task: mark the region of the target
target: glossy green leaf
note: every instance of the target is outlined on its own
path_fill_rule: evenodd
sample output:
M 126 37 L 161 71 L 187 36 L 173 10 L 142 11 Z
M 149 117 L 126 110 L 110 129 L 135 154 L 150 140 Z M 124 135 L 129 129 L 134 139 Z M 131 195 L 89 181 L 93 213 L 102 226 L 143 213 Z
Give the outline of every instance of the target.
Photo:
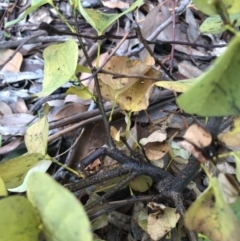
M 240 83 L 239 79 L 240 71 L 239 65 L 240 61 L 240 55 L 238 54 L 240 50 L 240 35 L 238 34 L 229 44 L 226 50 L 214 63 L 209 70 L 196 79 L 197 80 L 196 84 L 186 92 L 177 98 L 177 102 L 180 106 L 185 112 L 193 114 L 197 114 L 201 116 L 210 116 L 240 115 Z
M 221 17 L 218 15 L 214 15 L 209 17 L 202 23 L 202 24 L 199 29 L 202 33 L 206 33 L 217 34 L 225 31 L 225 30 Z M 239 27 L 240 25 L 240 13 L 236 13 L 238 14 L 233 14 L 229 15 L 231 23 L 235 23 L 234 27 Z
M 70 39 L 64 43 L 60 44 L 55 44 L 50 46 L 45 49 L 43 55 L 45 63 L 44 71 L 43 88 L 41 92 L 36 95 L 40 96 L 47 96 L 49 95 L 64 84 L 73 78 L 75 78 L 75 71 L 77 66 L 78 54 L 78 44 L 72 39 Z
M 39 228 L 40 224 L 40 220 L 38 215 L 36 211 L 29 201 L 25 197 L 21 196 L 11 196 L 0 200 L 0 208 L 1 212 L 0 219 L 0 241 L 39 241 L 38 237 L 41 230 Z
M 19 186 L 22 184 L 27 173 L 37 162 L 44 159 L 44 156 L 40 154 L 32 153 L 34 154 L 27 154 L 22 156 L 7 160 L 7 161 L 0 163 L 0 176 L 3 180 L 7 188 L 14 188 Z
M 88 241 L 92 241 L 92 235 L 91 230 L 90 223 L 82 205 L 75 197 L 74 195 L 55 181 L 48 175 L 44 173 L 35 172 L 31 174 L 28 180 L 27 194 L 30 201 L 33 205 L 38 211 L 43 225 L 43 231 L 48 241 L 67 241 L 65 240 L 77 241 L 81 240 Z
M 137 0 L 126 10 L 123 12 L 119 14 L 107 14 L 102 12 L 98 10 L 88 9 L 83 8 L 80 0 L 79 9 L 79 10 L 82 15 L 91 26 L 97 31 L 98 35 L 102 35 L 105 30 L 118 19 L 122 16 L 129 12 L 133 11 L 136 8 L 140 6 L 143 2 L 143 0 Z
M 40 120 L 36 122 L 28 128 L 24 137 L 26 146 L 28 151 L 28 153 L 38 153 L 43 155 L 47 154 L 48 135 L 49 129 L 49 125 L 46 114 Z

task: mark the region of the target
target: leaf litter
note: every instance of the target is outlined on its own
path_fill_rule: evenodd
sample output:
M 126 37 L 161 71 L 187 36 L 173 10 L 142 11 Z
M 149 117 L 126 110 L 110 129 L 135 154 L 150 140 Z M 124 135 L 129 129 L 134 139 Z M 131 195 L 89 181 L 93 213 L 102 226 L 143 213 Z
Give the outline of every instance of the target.
M 6 196 L 8 192 L 14 193 L 28 191 L 29 201 L 25 205 L 29 215 L 33 215 L 35 222 L 39 222 L 38 217 L 28 206 L 35 205 L 41 217 L 44 235 L 51 240 L 56 238 L 76 240 L 66 228 L 78 229 L 65 220 L 73 218 L 72 212 L 59 210 L 52 217 L 53 207 L 59 208 L 73 204 L 76 211 L 74 218 L 76 226 L 77 215 L 85 215 L 75 198 L 64 191 L 79 182 L 79 175 L 90 183 L 74 193 L 85 206 L 96 239 L 109 240 L 116 240 L 116 233 L 121 234 L 121 240 L 167 240 L 174 240 L 174 235 L 184 239 L 188 233 L 181 230 L 182 222 L 175 201 L 166 201 L 159 193 L 159 184 L 156 175 L 140 173 L 131 180 L 131 173 L 137 175 L 139 165 L 131 163 L 132 167 L 122 165 L 104 153 L 96 156 L 96 151 L 104 149 L 108 138 L 98 106 L 99 98 L 90 66 L 81 63 L 84 55 L 75 35 L 68 38 L 66 32 L 75 31 L 73 12 L 80 11 L 83 17 L 77 16 L 78 24 L 93 65 L 97 69 L 102 66 L 97 75 L 105 110 L 111 126 L 111 135 L 116 147 L 127 156 L 163 171 L 172 177 L 179 177 L 191 160 L 191 154 L 206 166 L 207 170 L 198 172 L 191 180 L 195 185 L 195 192 L 188 186 L 183 188 L 182 199 L 187 210 L 185 217 L 185 226 L 191 231 L 204 234 L 213 240 L 237 240 L 239 222 L 235 216 L 238 211 L 231 208 L 228 204 L 238 199 L 239 188 L 234 176 L 239 180 L 239 152 L 231 152 L 239 147 L 239 120 L 235 118 L 232 129 L 216 137 L 204 127 L 208 121 L 203 117 L 234 115 L 239 115 L 236 83 L 239 40 L 239 34 L 231 41 L 227 35 L 214 8 L 209 12 L 204 0 L 203 9 L 198 0 L 193 2 L 197 5 L 183 5 L 191 1 L 179 1 L 174 5 L 173 1 L 136 1 L 132 3 L 110 0 L 103 3 L 104 7 L 92 10 L 92 6 L 100 6 L 101 2 L 89 1 L 89 10 L 77 2 L 67 3 L 59 1 L 56 7 L 52 1 L 33 1 L 23 15 L 19 15 L 15 6 L 9 5 L 16 14 L 16 19 L 7 19 L 5 26 L 9 39 L 2 39 L 0 58 L 1 71 L 0 112 L 1 157 L 0 168 L 0 196 Z M 230 45 L 216 63 L 209 46 L 221 44 L 223 40 Z M 235 158 L 236 163 L 231 169 L 226 166 L 231 164 L 226 159 L 221 159 L 222 168 L 218 167 L 217 158 L 221 148 Z M 149 43 L 150 53 L 146 47 L 139 53 L 132 55 L 143 43 L 140 38 L 133 38 L 136 34 L 136 22 L 140 27 L 142 37 L 153 42 Z M 234 28 L 239 26 L 239 14 L 232 6 L 228 8 L 231 22 L 235 22 Z M 48 173 L 67 188 L 62 188 L 43 174 L 35 174 L 36 171 Z M 54 194 L 53 200 L 57 204 L 61 198 L 61 203 L 47 207 L 45 203 L 50 201 L 48 191 Z M 39 30 L 40 21 L 48 23 L 49 31 Z M 38 179 L 50 186 L 48 190 L 39 188 Z M 89 223 L 86 217 L 84 223 L 88 239 L 92 240 L 88 229 Z M 51 228 L 57 226 L 63 218 L 63 226 L 57 232 Z M 207 172 L 220 173 L 219 181 Z M 30 39 L 28 33 L 34 34 L 34 30 L 40 35 Z M 166 23 L 162 31 L 154 35 L 158 28 Z M 208 181 L 208 186 L 202 182 L 203 174 Z M 46 114 L 46 102 L 50 105 L 50 111 Z M 34 235 L 40 231 L 30 227 Z M 171 74 L 178 78 L 178 82 L 171 79 Z M 9 225 L 14 225 L 14 220 L 8 219 Z M 120 42 L 125 35 L 131 38 Z M 212 16 L 204 17 L 201 11 Z M 18 27 L 16 31 L 12 31 L 12 26 Z M 98 48 L 93 48 L 96 43 L 100 44 Z M 9 204 L 0 202 L 1 207 Z M 113 50 L 117 53 L 113 56 L 110 55 Z M 6 208 L 6 216 L 11 214 Z M 206 158 L 206 152 L 212 159 Z M 116 193 L 110 196 L 108 191 Z M 52 7 L 46 8 L 47 2 Z M 102 35 L 104 40 L 97 40 Z M 97 201 L 97 206 L 90 205 Z M 170 180 L 165 186 L 171 185 Z M 12 200 L 17 209 L 16 201 Z M 238 3 L 233 0 L 233 6 Z

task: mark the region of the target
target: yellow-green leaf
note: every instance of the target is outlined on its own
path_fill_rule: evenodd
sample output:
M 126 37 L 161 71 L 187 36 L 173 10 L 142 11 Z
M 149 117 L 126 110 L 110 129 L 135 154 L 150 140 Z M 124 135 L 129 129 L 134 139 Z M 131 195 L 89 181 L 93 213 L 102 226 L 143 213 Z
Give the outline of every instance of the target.
M 2 178 L 0 176 L 0 197 L 5 196 L 9 195 L 8 194 L 5 184 Z
M 48 133 L 49 129 L 49 124 L 46 116 L 45 114 L 43 118 L 42 118 L 27 129 L 25 136 L 25 143 L 29 154 L 30 153 L 38 153 L 43 155 L 47 154 Z
M 41 92 L 36 95 L 40 96 L 45 96 L 49 95 L 64 84 L 73 78 L 75 78 L 75 71 L 77 66 L 78 54 L 78 46 L 73 39 L 70 39 L 64 43 L 60 44 L 55 44 L 50 46 L 45 49 L 43 55 L 45 63 L 44 71 L 43 88 Z
M 234 120 L 234 124 L 232 129 L 220 136 L 219 139 L 223 142 L 228 146 L 233 147 L 239 147 L 240 145 L 240 118 L 235 118 Z
M 32 153 L 34 154 L 29 154 L 25 155 L 12 159 L 10 159 L 4 162 L 0 163 L 0 176 L 3 180 L 7 188 L 13 188 L 17 187 L 22 184 L 27 173 L 37 162 L 44 159 L 44 156 L 40 154 Z
M 151 186 L 152 184 L 152 179 L 150 177 L 143 175 L 136 177 L 135 179 L 131 180 L 129 184 L 130 186 L 134 191 L 143 192 L 147 191 Z
M 81 240 L 88 241 L 92 241 L 92 235 L 91 230 L 90 223 L 82 205 L 75 197 L 74 195 L 55 181 L 47 174 L 35 172 L 31 174 L 28 180 L 27 194 L 30 201 L 37 210 L 38 210 L 43 226 L 44 233 L 48 240 L 67 241 L 65 240 L 77 241 Z
M 196 78 L 197 82 L 186 92 L 180 96 L 176 101 L 185 112 L 193 114 L 197 114 L 201 116 L 217 116 L 234 115 L 236 116 L 240 114 L 240 83 L 239 79 L 240 71 L 239 65 L 240 59 L 240 55 L 235 53 L 237 53 L 240 51 L 240 34 L 237 34 L 234 38 L 229 44 L 226 50 L 215 62 L 210 69 L 200 76 L 201 77 Z
M 240 231 L 239 226 L 240 224 L 237 220 L 232 211 L 230 207 L 225 201 L 223 197 L 221 188 L 218 182 L 217 178 L 210 178 L 210 185 L 206 191 L 193 203 L 187 211 L 185 215 L 185 224 L 188 229 L 194 231 L 199 232 L 205 235 L 213 241 L 238 241 L 240 236 Z
M 211 15 L 218 14 L 218 12 L 215 5 L 216 4 L 222 3 L 225 7 L 228 13 L 239 13 L 240 11 L 240 1 L 238 0 L 193 0 L 193 3 L 196 5 L 199 10 L 208 15 Z
M 154 84 L 158 86 L 158 87 L 162 87 L 168 89 L 178 92 L 185 92 L 191 88 L 189 87 L 192 87 L 196 81 L 195 79 L 186 79 L 188 80 L 171 81 L 159 81 Z
M 0 219 L 0 241 L 39 241 L 38 237 L 41 230 L 39 228 L 40 224 L 40 220 L 38 215 L 36 211 L 29 201 L 25 197 L 21 196 L 11 196 L 0 200 L 0 208 L 1 212 Z
M 27 185 L 28 179 L 32 172 L 36 172 L 36 171 L 45 173 L 48 169 L 52 163 L 52 161 L 48 160 L 40 160 L 29 170 L 24 178 L 24 180 L 22 184 L 14 188 L 8 188 L 8 191 L 13 192 L 17 192 L 19 193 L 26 192 L 27 188 Z
M 79 6 L 79 10 L 82 15 L 91 26 L 97 31 L 98 35 L 102 35 L 105 30 L 118 19 L 122 16 L 129 12 L 133 11 L 136 8 L 140 6 L 143 2 L 143 0 L 137 0 L 126 10 L 123 12 L 119 14 L 107 14 L 102 12 L 98 10 L 88 9 L 84 9 L 81 4 L 81 0 Z
M 88 87 L 84 86 L 72 86 L 67 90 L 66 94 L 72 94 L 76 95 L 81 99 L 85 100 L 92 99 L 93 97 L 93 96 Z
M 222 19 L 221 18 L 219 15 L 214 15 L 209 17 L 202 23 L 202 24 L 199 29 L 202 33 L 206 33 L 217 34 L 222 32 L 225 31 L 225 30 Z M 233 14 L 229 15 L 229 16 L 231 23 L 235 23 L 234 27 L 239 27 L 240 25 L 240 13 L 236 13 L 238 14 Z
M 76 72 L 78 73 L 82 73 L 82 72 L 91 74 L 91 70 L 87 67 L 81 65 L 77 65 Z

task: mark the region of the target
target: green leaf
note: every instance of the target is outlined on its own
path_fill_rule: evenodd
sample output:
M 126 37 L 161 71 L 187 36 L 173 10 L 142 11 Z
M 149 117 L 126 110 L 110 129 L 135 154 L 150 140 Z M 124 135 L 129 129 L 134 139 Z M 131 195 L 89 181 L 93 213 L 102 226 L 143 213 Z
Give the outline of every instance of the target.
M 29 178 L 28 183 L 27 194 L 30 201 L 33 205 L 38 210 L 41 220 L 43 224 L 43 231 L 45 235 L 49 241 L 67 241 L 65 240 L 77 241 L 81 240 L 88 241 L 92 241 L 92 235 L 91 230 L 90 223 L 81 203 L 76 199 L 74 195 L 55 181 L 47 174 L 43 173 L 33 172 Z
M 0 176 L 3 180 L 7 188 L 13 188 L 17 187 L 22 184 L 27 173 L 37 162 L 44 159 L 44 156 L 40 154 L 32 153 L 34 154 L 29 154 L 25 155 L 12 159 L 8 160 L 4 162 L 0 163 Z
M 132 4 L 128 9 L 123 12 L 119 14 L 109 14 L 103 13 L 98 10 L 88 9 L 84 9 L 81 4 L 81 0 L 79 6 L 79 10 L 82 15 L 91 26 L 97 31 L 98 35 L 102 35 L 105 30 L 118 19 L 122 16 L 129 12 L 133 11 L 136 8 L 140 6 L 143 2 L 143 0 L 138 0 Z
M 38 228 L 40 225 L 40 220 L 38 215 L 36 211 L 29 201 L 25 197 L 19 196 L 11 196 L 0 200 L 0 208 L 1 212 L 0 219 L 0 236 L 1 241 L 39 241 L 38 237 L 41 230 Z
M 36 95 L 40 96 L 45 96 L 49 95 L 64 84 L 64 83 L 68 82 L 71 78 L 75 78 L 74 74 L 77 66 L 78 54 L 78 46 L 73 39 L 69 39 L 69 40 L 62 44 L 55 44 L 50 46 L 45 49 L 43 55 L 45 63 L 44 74 L 43 84 L 43 88 L 41 92 Z
M 9 195 L 8 194 L 5 184 L 2 178 L 0 176 L 0 197 L 5 196 Z
M 223 24 L 221 17 L 218 15 L 214 15 L 210 17 L 209 17 L 204 21 L 200 27 L 200 31 L 203 33 L 208 33 L 217 34 L 225 31 L 226 30 Z M 240 13 L 236 13 L 238 14 L 233 14 L 229 15 L 231 23 L 235 23 L 234 27 L 239 27 L 240 25 Z
M 46 116 L 45 114 L 43 118 L 42 118 L 27 129 L 25 136 L 25 143 L 29 154 L 30 153 L 38 153 L 43 155 L 47 154 L 48 135 L 49 129 L 49 124 Z
M 87 67 L 81 65 L 77 65 L 76 72 L 79 73 L 81 72 L 82 74 L 82 72 L 91 74 L 91 70 Z
M 238 199 L 232 204 L 230 206 L 239 222 L 240 222 L 240 197 L 238 197 Z
M 85 100 L 92 99 L 94 97 L 90 91 L 88 87 L 84 86 L 72 86 L 67 90 L 66 94 L 72 94 L 76 95 L 81 99 Z
M 189 87 L 192 87 L 196 81 L 193 79 L 186 79 L 188 80 L 171 81 L 159 81 L 154 84 L 158 86 L 158 87 L 162 87 L 168 89 L 178 92 L 185 92 L 191 88 Z
M 33 1 L 35 2 L 32 1 L 32 6 L 27 9 L 20 17 L 9 22 L 5 23 L 5 28 L 7 28 L 19 22 L 24 19 L 27 15 L 31 13 L 40 7 L 48 3 L 49 4 L 52 6 L 54 5 L 52 1 L 50 0 L 35 1 L 37 0 Z
M 152 184 L 152 179 L 150 177 L 143 175 L 136 177 L 135 179 L 131 180 L 129 184 L 130 186 L 134 191 L 143 192 L 147 191 L 151 186 Z
M 225 241 L 229 240 L 234 241 L 238 241 L 240 234 L 239 223 L 233 213 L 229 205 L 226 203 L 222 194 L 222 191 L 217 178 L 210 178 L 210 185 L 206 191 L 193 203 L 187 211 L 185 215 L 185 225 L 189 230 L 199 232 L 205 235 L 212 240 Z
M 36 172 L 36 171 L 45 173 L 48 169 L 52 163 L 52 161 L 48 160 L 40 160 L 29 170 L 24 178 L 24 180 L 22 184 L 14 188 L 8 188 L 8 191 L 12 192 L 23 193 L 21 192 L 26 192 L 27 188 L 28 179 L 32 172 Z
M 240 71 L 239 65 L 240 59 L 240 55 L 238 54 L 240 50 L 240 35 L 238 34 L 234 38 L 229 44 L 225 52 L 218 58 L 210 69 L 206 72 L 196 79 L 197 81 L 195 85 L 177 99 L 177 102 L 180 106 L 185 112 L 193 114 L 197 114 L 201 116 L 217 116 L 234 115 L 236 116 L 240 114 L 240 83 L 239 79 Z
M 240 11 L 240 1 L 238 0 L 201 0 L 193 0 L 193 2 L 199 10 L 208 15 L 213 15 L 218 14 L 217 10 L 215 6 L 216 3 L 220 4 L 219 3 L 219 2 L 224 4 L 226 8 L 228 13 L 239 13 Z

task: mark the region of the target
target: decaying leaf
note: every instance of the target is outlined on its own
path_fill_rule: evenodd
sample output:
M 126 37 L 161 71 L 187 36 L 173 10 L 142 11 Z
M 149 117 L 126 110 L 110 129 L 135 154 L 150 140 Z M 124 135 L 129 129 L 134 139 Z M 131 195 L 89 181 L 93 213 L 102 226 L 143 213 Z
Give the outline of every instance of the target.
M 210 133 L 205 130 L 204 128 L 199 125 L 195 124 L 193 124 L 188 128 L 183 137 L 185 140 L 191 143 L 200 148 L 206 147 L 210 145 L 212 141 L 212 137 Z
M 148 216 L 147 231 L 150 236 L 153 240 L 158 240 L 168 233 L 171 229 L 175 227 L 180 217 L 180 216 L 176 211 L 176 209 L 168 207 L 166 207 L 163 205 L 155 203 L 149 203 L 149 207 L 156 211 L 157 212 L 151 213 Z
M 185 224 L 188 229 L 194 231 L 202 233 L 213 241 L 239 241 L 240 231 L 239 226 L 240 224 L 237 220 L 228 204 L 225 202 L 220 185 L 217 178 L 210 178 L 210 184 L 206 191 L 193 203 L 187 211 L 185 215 Z
M 38 153 L 43 155 L 47 154 L 47 141 L 48 137 L 49 125 L 46 115 L 44 115 L 44 117 L 37 122 L 35 123 L 27 129 L 25 136 L 25 143 L 28 150 L 28 153 Z
M 149 160 L 154 162 L 162 158 L 167 152 L 169 147 L 168 146 L 167 142 L 163 141 L 165 142 L 150 142 L 144 146 L 145 153 Z
M 218 177 L 219 183 L 221 185 L 222 193 L 226 202 L 226 203 L 231 204 L 235 202 L 237 200 L 240 189 L 239 184 L 237 183 L 235 178 L 233 178 L 233 176 L 221 173 L 220 173 Z
M 239 118 L 235 118 L 234 122 L 233 129 L 225 133 L 218 138 L 228 146 L 232 147 L 236 147 L 240 146 L 240 118 L 238 117 Z

